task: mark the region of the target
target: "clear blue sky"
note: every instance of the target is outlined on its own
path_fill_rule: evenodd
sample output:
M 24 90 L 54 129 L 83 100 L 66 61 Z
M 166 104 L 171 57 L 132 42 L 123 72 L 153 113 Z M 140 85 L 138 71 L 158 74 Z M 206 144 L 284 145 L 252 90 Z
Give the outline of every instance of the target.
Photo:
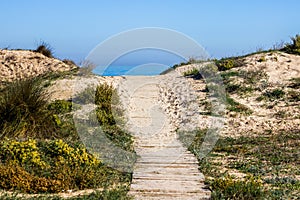
M 106 1 L 96 0 L 50 0 L 46 1 L 36 0 L 2 0 L 0 4 L 0 18 L 2 22 L 0 32 L 0 47 L 34 49 L 41 39 L 53 46 L 56 57 L 72 59 L 76 61 L 82 61 L 95 46 L 109 37 L 120 32 L 135 28 L 148 27 L 159 27 L 171 29 L 184 33 L 194 39 L 206 49 L 212 57 L 217 58 L 245 54 L 260 48 L 270 49 L 274 43 L 289 42 L 291 37 L 300 32 L 300 0 L 294 0 L 208 0 L 123 0 Z

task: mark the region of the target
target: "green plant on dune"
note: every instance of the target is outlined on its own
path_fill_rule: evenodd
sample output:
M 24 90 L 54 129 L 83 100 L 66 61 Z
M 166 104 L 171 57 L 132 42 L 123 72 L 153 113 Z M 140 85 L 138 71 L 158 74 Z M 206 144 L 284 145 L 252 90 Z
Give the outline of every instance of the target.
M 197 76 L 200 72 L 198 69 L 194 68 L 189 70 L 184 72 L 183 75 L 183 76 L 187 77 L 185 76 Z
M 281 89 L 277 88 L 273 90 L 268 90 L 266 91 L 260 96 L 255 100 L 259 101 L 265 100 L 269 101 L 273 101 L 281 99 L 285 96 L 285 92 Z
M 300 55 L 300 35 L 297 34 L 296 36 L 291 38 L 292 42 L 291 44 L 288 44 L 282 49 L 288 53 Z
M 246 180 L 234 180 L 231 176 L 227 176 L 220 178 L 214 179 L 216 180 L 211 181 L 211 187 L 214 192 L 212 194 L 212 199 L 231 199 L 235 200 L 244 199 L 264 199 L 266 196 L 266 192 L 265 192 L 262 184 L 259 180 L 252 177 L 247 177 Z
M 97 105 L 96 112 L 96 116 L 99 123 L 108 138 L 116 145 L 127 151 L 133 151 L 133 141 L 131 135 L 119 127 L 124 123 L 123 114 L 123 110 L 120 106 L 120 100 L 117 94 L 117 90 L 112 87 L 114 86 L 104 83 L 106 84 L 101 84 L 97 86 L 95 93 L 95 104 Z

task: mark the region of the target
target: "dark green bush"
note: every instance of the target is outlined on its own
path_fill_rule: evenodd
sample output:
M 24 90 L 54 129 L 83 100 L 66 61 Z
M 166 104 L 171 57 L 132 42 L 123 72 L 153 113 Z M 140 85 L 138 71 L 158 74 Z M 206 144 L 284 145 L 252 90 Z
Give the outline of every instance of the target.
M 233 68 L 242 66 L 244 63 L 244 61 L 240 58 L 234 57 L 230 57 L 232 58 L 223 58 L 219 60 L 215 61 L 216 66 L 217 66 L 219 71 L 225 71 Z
M 52 47 L 48 44 L 44 42 L 43 42 L 37 47 L 38 48 L 34 51 L 40 53 L 47 57 L 52 58 L 53 58 L 53 51 Z

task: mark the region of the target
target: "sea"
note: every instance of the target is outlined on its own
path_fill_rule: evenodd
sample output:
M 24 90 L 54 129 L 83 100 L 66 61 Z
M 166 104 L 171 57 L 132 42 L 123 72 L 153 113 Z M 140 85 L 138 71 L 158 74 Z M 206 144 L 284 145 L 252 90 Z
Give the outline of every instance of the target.
M 110 66 L 106 68 L 100 67 L 96 67 L 93 71 L 93 73 L 104 76 L 151 76 L 158 75 L 169 68 L 171 67 L 169 66 L 157 64 L 146 64 L 148 65 L 130 66 Z

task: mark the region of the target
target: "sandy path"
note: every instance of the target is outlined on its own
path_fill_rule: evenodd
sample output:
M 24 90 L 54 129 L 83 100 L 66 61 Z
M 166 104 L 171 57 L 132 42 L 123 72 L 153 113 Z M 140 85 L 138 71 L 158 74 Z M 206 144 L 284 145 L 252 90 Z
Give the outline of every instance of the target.
M 136 163 L 133 173 L 133 182 L 129 193 L 137 199 L 208 199 L 210 194 L 208 190 L 204 189 L 204 177 L 198 170 L 197 159 L 177 140 L 176 133 L 176 125 L 161 106 L 162 87 L 165 77 L 161 76 L 147 77 L 138 76 L 134 77 L 127 77 L 121 82 L 119 90 L 120 96 L 123 103 L 128 120 L 127 125 L 129 130 L 133 135 L 135 139 L 135 149 L 139 157 Z

